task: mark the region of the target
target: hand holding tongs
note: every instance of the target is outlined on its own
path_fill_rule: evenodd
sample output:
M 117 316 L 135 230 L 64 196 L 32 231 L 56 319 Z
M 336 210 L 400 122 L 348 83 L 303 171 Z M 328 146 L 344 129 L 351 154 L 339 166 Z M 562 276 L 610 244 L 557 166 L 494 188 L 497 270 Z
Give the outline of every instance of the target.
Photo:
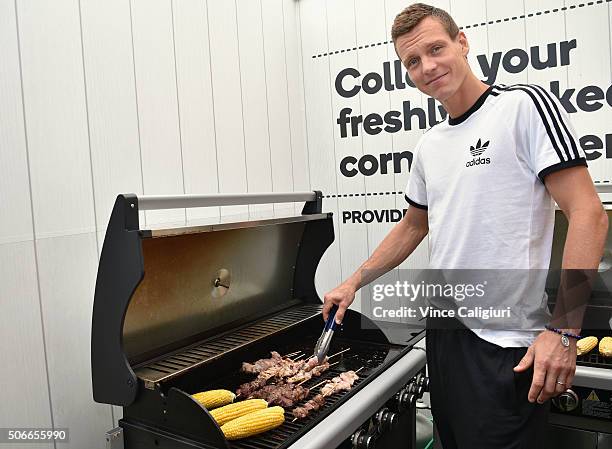
M 318 340 L 314 350 L 314 357 L 318 358 L 318 363 L 321 364 L 324 360 L 328 352 L 335 329 L 338 325 L 335 321 L 335 316 L 338 309 L 338 305 L 333 305 L 332 309 L 331 309 L 323 331 L 319 339 Z

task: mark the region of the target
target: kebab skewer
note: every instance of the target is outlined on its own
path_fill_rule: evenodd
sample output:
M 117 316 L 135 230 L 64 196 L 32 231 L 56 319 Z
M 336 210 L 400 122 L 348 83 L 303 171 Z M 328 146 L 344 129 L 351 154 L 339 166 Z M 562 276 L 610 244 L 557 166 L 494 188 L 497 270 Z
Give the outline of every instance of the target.
M 344 372 L 325 383 L 325 385 L 320 389 L 320 393 L 315 396 L 310 400 L 306 402 L 303 406 L 297 407 L 292 410 L 292 413 L 295 417 L 293 421 L 307 417 L 310 413 L 319 409 L 325 404 L 326 398 L 337 392 L 351 389 L 354 383 L 359 377 L 356 373 L 362 369 L 361 367 L 358 371 L 350 371 Z
M 336 364 L 329 365 L 329 359 L 350 350 L 350 348 L 345 349 L 326 358 L 320 366 L 316 357 L 301 361 L 295 361 L 288 359 L 283 359 L 277 352 L 273 351 L 271 359 L 262 359 L 257 361 L 253 366 L 260 362 L 273 359 L 276 360 L 276 365 L 270 366 L 258 374 L 257 378 L 252 381 L 240 385 L 236 391 L 237 396 L 248 397 L 255 391 L 267 385 L 272 378 L 279 378 L 277 379 L 289 378 L 288 383 L 302 383 L 310 378 L 319 376 L 331 366 Z

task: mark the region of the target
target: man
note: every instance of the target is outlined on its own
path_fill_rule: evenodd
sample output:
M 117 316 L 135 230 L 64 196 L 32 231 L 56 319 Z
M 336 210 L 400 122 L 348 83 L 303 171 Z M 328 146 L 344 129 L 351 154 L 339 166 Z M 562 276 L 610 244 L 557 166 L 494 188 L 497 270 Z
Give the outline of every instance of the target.
M 325 320 L 334 303 L 339 306 L 335 321 L 341 322 L 346 309 L 353 302 L 356 290 L 373 281 L 376 274 L 392 269 L 407 258 L 429 232 L 431 267 L 447 269 L 548 269 L 554 221 L 554 200 L 570 221 L 562 262 L 563 269 L 596 270 L 603 251 L 608 222 L 586 166 L 586 160 L 568 120 L 557 100 L 539 86 L 521 85 L 502 87 L 485 85 L 472 72 L 467 61 L 469 47 L 467 37 L 444 10 L 422 4 L 413 4 L 396 17 L 391 34 L 397 53 L 417 89 L 441 102 L 449 117 L 425 133 L 418 143 L 406 192 L 409 207 L 405 216 L 389 233 L 367 261 L 349 278 L 325 295 L 323 314 Z M 507 448 L 543 447 L 538 439 L 547 420 L 548 400 L 571 386 L 575 370 L 577 326 L 551 330 L 541 326 L 536 334 L 526 331 L 465 329 L 452 331 L 428 328 L 426 340 L 432 412 L 444 449 Z

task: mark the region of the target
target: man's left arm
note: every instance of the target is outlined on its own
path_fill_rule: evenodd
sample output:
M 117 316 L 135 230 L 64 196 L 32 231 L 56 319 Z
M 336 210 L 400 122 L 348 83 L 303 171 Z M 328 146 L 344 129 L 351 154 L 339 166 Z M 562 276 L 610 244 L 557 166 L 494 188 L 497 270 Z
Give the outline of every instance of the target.
M 550 173 L 544 179 L 546 188 L 567 217 L 569 225 L 563 254 L 561 284 L 559 288 L 551 326 L 573 334 L 579 334 L 587 299 L 590 294 L 590 281 L 600 262 L 608 230 L 608 220 L 587 168 L 583 166 L 575 166 Z M 571 387 L 576 367 L 576 340 L 571 337 L 568 348 L 561 343 L 561 336 L 556 332 L 545 330 L 536 339 L 520 362 L 514 369 L 517 372 L 524 371 L 534 364 L 534 375 L 528 397 L 529 401 L 541 403 Z

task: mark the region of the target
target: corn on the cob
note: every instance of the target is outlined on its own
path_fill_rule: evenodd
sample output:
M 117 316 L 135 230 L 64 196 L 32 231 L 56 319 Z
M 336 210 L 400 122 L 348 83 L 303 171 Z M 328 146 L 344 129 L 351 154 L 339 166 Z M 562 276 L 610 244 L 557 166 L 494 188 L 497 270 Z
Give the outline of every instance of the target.
M 600 354 L 606 357 L 612 357 L 612 337 L 605 337 L 600 340 L 599 346 L 599 350 Z
M 590 336 L 581 339 L 577 341 L 577 355 L 582 355 L 587 353 L 591 351 L 597 345 L 598 341 L 597 337 Z
M 192 395 L 193 398 L 199 403 L 206 408 L 210 410 L 214 408 L 223 406 L 232 403 L 235 398 L 235 394 L 228 390 L 220 389 L 212 390 L 200 392 Z
M 210 413 L 217 423 L 221 426 L 230 421 L 252 412 L 266 408 L 268 404 L 264 399 L 250 399 L 249 400 L 245 400 L 214 409 Z
M 221 426 L 221 429 L 227 439 L 232 440 L 249 437 L 277 427 L 283 424 L 284 420 L 284 409 L 279 406 L 275 406 L 246 414 Z

